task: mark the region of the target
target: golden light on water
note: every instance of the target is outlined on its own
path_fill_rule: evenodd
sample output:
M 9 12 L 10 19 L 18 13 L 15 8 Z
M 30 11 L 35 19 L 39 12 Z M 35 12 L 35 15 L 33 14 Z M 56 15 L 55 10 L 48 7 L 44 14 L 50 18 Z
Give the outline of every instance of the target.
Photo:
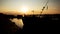
M 16 25 L 22 29 L 24 25 L 22 19 L 19 19 L 15 18 L 13 19 L 9 19 L 16 24 Z

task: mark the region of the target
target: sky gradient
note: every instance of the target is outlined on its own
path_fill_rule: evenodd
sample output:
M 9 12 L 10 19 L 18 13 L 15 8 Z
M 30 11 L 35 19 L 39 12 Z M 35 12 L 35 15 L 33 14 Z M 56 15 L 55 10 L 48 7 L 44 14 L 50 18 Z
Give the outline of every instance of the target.
M 22 12 L 21 9 L 23 7 L 28 7 L 28 13 L 33 13 L 29 11 L 34 10 L 36 15 L 38 13 L 39 13 L 44 5 L 46 4 L 47 0 L 0 0 L 0 12 L 4 12 L 2 11 L 6 12 L 4 11 L 8 12 L 9 12 L 9 11 L 13 13 L 14 11 L 18 12 Z M 49 0 L 48 5 L 48 10 L 46 10 L 42 13 L 45 14 L 60 14 L 60 0 Z

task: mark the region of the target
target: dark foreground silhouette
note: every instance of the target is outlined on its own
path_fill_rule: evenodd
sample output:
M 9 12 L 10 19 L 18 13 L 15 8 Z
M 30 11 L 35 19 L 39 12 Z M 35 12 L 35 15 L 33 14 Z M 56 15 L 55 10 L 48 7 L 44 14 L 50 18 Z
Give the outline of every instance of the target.
M 56 14 L 52 15 L 53 14 L 49 15 L 39 15 L 41 16 L 32 15 L 21 17 L 23 16 L 19 15 L 17 17 L 10 15 L 8 15 L 0 14 L 0 30 L 2 34 L 3 32 L 7 34 L 16 34 L 20 33 L 18 34 L 23 33 L 39 33 L 44 32 L 42 33 L 46 32 L 44 33 L 51 32 L 49 33 L 54 32 L 59 32 L 60 30 L 60 14 Z M 24 25 L 23 29 L 21 29 L 9 20 L 11 17 L 11 19 L 15 18 L 22 19 L 24 24 Z
M 44 32 L 42 33 L 46 32 L 44 33 L 50 32 L 48 33 L 55 32 L 59 32 L 60 30 L 60 15 L 59 14 L 56 14 L 52 15 L 40 15 L 40 17 L 35 16 L 37 15 L 32 15 L 26 16 L 22 18 L 23 20 L 24 25 L 25 24 L 23 29 L 22 32 L 27 33 L 25 32 L 34 33 L 40 33 Z
M 12 20 L 14 16 L 12 15 L 5 15 L 1 13 L 0 16 L 0 34 L 15 34 L 16 31 L 20 29 L 20 28 L 15 25 L 15 23 L 11 22 L 10 19 L 11 18 Z

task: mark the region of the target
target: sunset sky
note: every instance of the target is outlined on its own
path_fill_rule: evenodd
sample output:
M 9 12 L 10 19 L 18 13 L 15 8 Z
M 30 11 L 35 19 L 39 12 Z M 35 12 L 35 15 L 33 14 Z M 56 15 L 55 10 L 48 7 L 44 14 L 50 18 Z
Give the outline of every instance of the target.
M 42 7 L 46 4 L 47 0 L 0 0 L 0 14 L 2 12 L 4 13 L 4 12 L 8 12 L 9 13 L 9 12 L 13 14 L 13 13 L 16 13 L 16 14 L 20 12 L 20 13 L 23 13 L 23 12 L 25 13 L 30 13 L 31 14 L 32 12 L 31 11 L 34 10 L 35 11 L 35 14 L 39 13 L 39 12 L 41 12 Z M 60 14 L 60 0 L 49 0 L 49 2 L 48 2 L 48 10 L 46 10 L 43 12 L 43 14 Z M 15 12 L 14 12 L 15 11 Z M 24 12 L 25 11 L 25 12 Z M 27 11 L 27 12 L 26 12 Z

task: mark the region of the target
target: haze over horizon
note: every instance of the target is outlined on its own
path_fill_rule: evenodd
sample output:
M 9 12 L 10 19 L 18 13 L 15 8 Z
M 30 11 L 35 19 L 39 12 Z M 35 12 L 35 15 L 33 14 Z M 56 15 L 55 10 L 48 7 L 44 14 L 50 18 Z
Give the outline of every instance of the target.
M 47 0 L 0 0 L 0 13 L 13 14 L 25 14 L 23 13 L 28 14 L 32 14 L 33 12 L 31 11 L 34 10 L 35 11 L 34 14 L 40 14 L 41 10 L 45 4 L 46 4 Z M 60 14 L 60 3 L 59 5 L 60 1 L 60 0 L 49 0 L 48 5 L 48 10 L 45 9 L 43 13 L 44 14 Z M 25 11 L 25 12 L 24 13 L 24 11 Z M 26 11 L 27 11 L 27 12 L 26 13 Z

